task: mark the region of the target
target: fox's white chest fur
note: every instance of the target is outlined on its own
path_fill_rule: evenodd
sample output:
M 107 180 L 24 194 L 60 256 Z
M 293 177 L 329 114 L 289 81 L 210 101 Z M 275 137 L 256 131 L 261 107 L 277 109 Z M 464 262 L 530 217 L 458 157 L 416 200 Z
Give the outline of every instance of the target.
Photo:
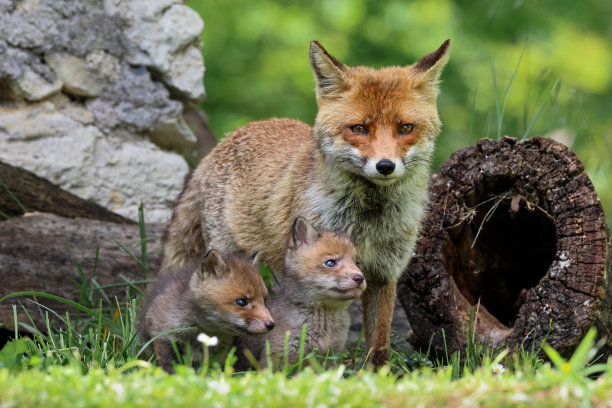
M 306 197 L 311 211 L 309 215 L 316 225 L 322 228 L 332 230 L 344 230 L 351 224 L 355 224 L 352 236 L 356 245 L 367 281 L 387 282 L 397 280 L 406 266 L 412 254 L 427 201 L 427 192 L 429 176 L 429 163 L 422 161 L 410 164 L 403 178 L 389 186 L 376 185 L 357 175 L 327 173 L 337 178 L 334 183 L 315 183 L 307 189 Z M 343 182 L 337 182 L 339 177 Z

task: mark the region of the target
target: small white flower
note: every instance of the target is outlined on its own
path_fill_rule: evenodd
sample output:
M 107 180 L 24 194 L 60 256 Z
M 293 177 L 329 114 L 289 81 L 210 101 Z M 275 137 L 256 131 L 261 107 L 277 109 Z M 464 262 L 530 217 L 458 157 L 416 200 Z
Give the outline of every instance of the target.
M 505 369 L 503 365 L 501 364 L 497 364 L 493 367 L 492 372 L 494 374 L 503 374 L 505 371 Z
M 217 345 L 218 343 L 218 338 L 215 336 L 209 336 L 204 333 L 200 333 L 197 337 L 197 341 L 201 342 L 203 344 L 207 347 L 212 347 Z

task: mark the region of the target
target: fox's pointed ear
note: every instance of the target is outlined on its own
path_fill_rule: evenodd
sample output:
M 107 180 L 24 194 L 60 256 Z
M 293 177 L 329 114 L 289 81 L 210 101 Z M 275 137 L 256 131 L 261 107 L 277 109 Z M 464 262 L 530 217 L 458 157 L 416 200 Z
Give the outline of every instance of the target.
M 312 225 L 302 217 L 298 217 L 295 221 L 292 228 L 291 243 L 290 247 L 297 248 L 306 244 L 311 244 L 319 239 L 320 235 Z
M 257 267 L 259 266 L 261 259 L 261 251 L 258 251 L 253 254 L 252 254 L 250 258 L 249 258 L 254 266 Z
M 410 66 L 415 76 L 415 87 L 420 88 L 430 93 L 432 97 L 436 97 L 438 93 L 438 86 L 439 78 L 443 68 L 446 64 L 448 62 L 449 54 L 448 50 L 450 45 L 450 41 L 448 38 L 436 51 L 422 58 Z
M 347 68 L 342 63 L 332 56 L 316 41 L 312 41 L 310 44 L 309 57 L 310 63 L 316 83 L 317 99 L 324 97 L 332 97 L 345 89 L 347 85 L 345 72 Z
M 220 277 L 227 273 L 228 268 L 220 253 L 214 249 L 211 249 L 206 255 L 204 260 L 201 266 L 201 277 L 205 279 L 211 276 Z

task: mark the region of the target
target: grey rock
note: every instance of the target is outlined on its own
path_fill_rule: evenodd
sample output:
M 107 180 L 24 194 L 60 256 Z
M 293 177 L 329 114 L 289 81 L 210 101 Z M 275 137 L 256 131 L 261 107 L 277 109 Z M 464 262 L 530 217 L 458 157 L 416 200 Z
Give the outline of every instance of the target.
M 140 202 L 144 204 L 148 221 L 165 222 L 170 218 L 173 202 L 180 192 L 188 167 L 184 159 L 178 154 L 163 151 L 152 143 L 134 135 L 121 132 L 105 135 L 94 126 L 87 125 L 66 115 L 67 106 L 60 112 L 50 101 L 17 109 L 0 108 L 0 160 L 14 166 L 18 166 L 33 172 L 81 198 L 94 201 L 107 208 L 136 221 Z
M 203 83 L 204 68 L 200 40 L 203 23 L 197 14 L 178 0 L 0 0 L 0 160 L 28 169 L 73 193 L 136 220 L 138 204 L 143 200 L 149 219 L 164 222 L 170 215 L 172 206 L 180 191 L 188 168 L 183 156 L 162 150 L 160 146 L 187 154 L 197 148 L 198 142 L 193 132 L 183 119 L 184 106 L 195 106 L 205 95 Z
M 152 81 L 150 74 L 146 68 L 142 66 L 130 69 L 124 66 L 122 75 L 118 80 L 107 87 L 100 97 L 87 102 L 87 108 L 93 112 L 96 117 L 96 125 L 106 132 L 119 127 L 132 132 L 149 131 L 177 116 L 182 112 L 182 103 L 170 99 L 169 91 L 160 83 Z
M 17 0 L 0 0 L 0 13 L 7 13 L 13 11 L 17 4 Z
M 162 148 L 176 149 L 194 147 L 197 142 L 196 136 L 181 115 L 179 117 L 171 119 L 167 122 L 160 125 L 151 132 L 149 136 L 151 141 Z
M 29 101 L 38 101 L 58 92 L 62 87 L 62 81 L 60 80 L 49 82 L 29 67 L 25 66 L 22 71 L 22 75 L 16 80 L 10 83 L 10 86 L 13 94 L 20 96 Z
M 84 58 L 76 57 L 66 53 L 54 53 L 45 55 L 45 61 L 54 71 L 63 82 L 63 87 L 64 91 L 72 95 L 90 97 L 100 95 L 104 89 L 105 83 L 94 77 L 91 72 Z
M 194 45 L 175 55 L 171 62 L 168 72 L 163 77 L 166 83 L 175 91 L 194 100 L 201 100 L 205 95 L 205 91 L 203 82 L 204 70 L 204 60 L 199 46 Z
M 87 55 L 86 60 L 87 67 L 94 77 L 102 81 L 114 82 L 120 78 L 122 69 L 120 62 L 117 58 L 102 50 L 95 50 Z

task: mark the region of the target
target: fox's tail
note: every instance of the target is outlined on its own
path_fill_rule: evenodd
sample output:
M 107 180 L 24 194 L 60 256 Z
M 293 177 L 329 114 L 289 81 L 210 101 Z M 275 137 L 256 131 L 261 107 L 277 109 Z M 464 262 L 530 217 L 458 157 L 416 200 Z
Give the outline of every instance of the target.
M 163 251 L 161 263 L 160 274 L 163 274 L 170 269 L 182 266 L 188 262 L 203 257 L 206 246 L 202 233 L 200 207 L 198 189 L 192 173 L 188 177 L 186 181 L 185 186 L 179 197 L 172 216 L 169 226 L 166 231 L 163 240 Z

